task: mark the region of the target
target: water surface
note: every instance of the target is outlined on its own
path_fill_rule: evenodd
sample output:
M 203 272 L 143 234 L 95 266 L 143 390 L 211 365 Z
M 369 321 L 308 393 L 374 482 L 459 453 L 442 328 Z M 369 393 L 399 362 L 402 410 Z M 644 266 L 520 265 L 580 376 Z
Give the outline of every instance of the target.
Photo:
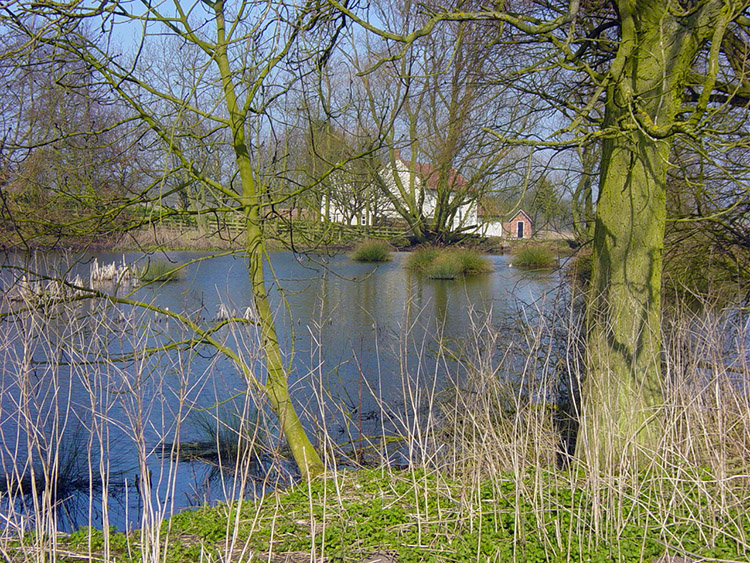
M 212 481 L 221 472 L 204 463 L 176 463 L 164 448 L 203 439 L 200 420 L 235 409 L 250 417 L 259 399 L 248 392 L 247 383 L 236 364 L 210 346 L 194 341 L 195 333 L 165 316 L 125 306 L 107 306 L 100 301 L 85 300 L 73 307 L 51 307 L 38 313 L 7 318 L 0 405 L 3 445 L 0 462 L 6 475 L 20 474 L 54 454 L 78 460 L 80 479 L 89 485 L 68 495 L 84 501 L 83 509 L 71 508 L 59 526 L 108 523 L 123 528 L 142 524 L 147 511 L 162 516 L 192 505 L 248 493 Z M 525 272 L 509 266 L 511 258 L 491 255 L 494 272 L 455 281 L 425 279 L 404 269 L 404 254 L 397 253 L 391 262 L 375 265 L 352 262 L 345 256 L 302 256 L 281 252 L 272 254 L 266 278 L 289 373 L 290 390 L 314 439 L 324 433 L 342 443 L 390 430 L 398 418 L 397 412 L 415 408 L 414 386 L 436 390 L 461 376 L 461 365 L 436 353 L 448 345 L 457 355 L 483 326 L 517 337 L 516 327 L 540 308 L 559 282 L 557 274 Z M 239 256 L 181 252 L 158 256 L 123 255 L 128 264 L 166 258 L 184 267 L 177 281 L 131 288 L 106 287 L 101 289 L 188 316 L 205 331 L 214 326 L 220 309 L 241 316 L 252 303 L 245 260 Z M 251 323 L 231 323 L 210 335 L 239 354 L 260 380 L 264 379 L 258 332 Z M 102 263 L 124 260 L 122 254 L 100 253 L 80 257 L 64 268 L 64 276 L 88 278 L 90 260 Z M 257 459 L 261 472 L 275 466 L 278 479 L 293 479 L 288 466 L 265 457 Z M 114 493 L 106 517 L 101 511 L 102 489 Z M 50 275 L 57 275 L 60 262 L 50 261 L 45 267 Z M 274 442 L 273 420 L 267 421 L 267 431 Z M 7 269 L 2 280 L 7 289 L 12 280 Z

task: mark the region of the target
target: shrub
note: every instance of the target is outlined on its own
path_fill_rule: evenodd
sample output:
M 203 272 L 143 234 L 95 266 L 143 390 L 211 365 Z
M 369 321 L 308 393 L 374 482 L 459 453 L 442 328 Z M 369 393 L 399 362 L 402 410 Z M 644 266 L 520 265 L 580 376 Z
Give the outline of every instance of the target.
M 670 234 L 665 241 L 663 276 L 664 291 L 663 298 L 672 302 L 678 296 L 684 296 L 693 301 L 697 296 L 726 299 L 731 303 L 736 297 L 738 291 L 747 286 L 747 281 L 750 277 L 750 254 L 735 247 L 713 240 L 710 235 L 700 232 L 688 231 L 686 227 L 672 227 L 676 231 Z
M 551 268 L 556 265 L 557 259 L 553 253 L 548 247 L 540 245 L 529 245 L 523 247 L 515 256 L 513 264 L 520 267 L 533 268 Z
M 156 261 L 148 261 L 146 265 L 137 270 L 137 276 L 140 281 L 145 283 L 175 281 L 180 275 L 179 265 L 170 262 L 166 260 L 158 260 Z
M 391 247 L 387 242 L 380 240 L 365 240 L 358 245 L 351 254 L 352 259 L 359 262 L 384 262 L 391 259 Z

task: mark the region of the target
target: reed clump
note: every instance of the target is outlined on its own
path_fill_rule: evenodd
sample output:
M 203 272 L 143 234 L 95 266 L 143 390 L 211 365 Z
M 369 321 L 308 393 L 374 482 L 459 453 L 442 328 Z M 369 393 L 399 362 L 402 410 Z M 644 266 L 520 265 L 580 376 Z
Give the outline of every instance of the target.
M 137 269 L 137 277 L 141 283 L 161 283 L 174 281 L 180 278 L 181 274 L 181 266 L 167 260 L 149 260 L 145 265 Z
M 513 265 L 524 268 L 547 269 L 555 267 L 557 263 L 557 258 L 551 249 L 545 245 L 534 244 L 524 245 L 514 253 Z
M 192 411 L 188 417 L 193 430 L 191 440 L 180 443 L 179 455 L 182 460 L 204 462 L 220 468 L 227 468 L 231 471 L 243 461 L 250 461 L 257 474 L 260 469 L 262 452 L 269 450 L 269 438 L 265 429 L 260 422 L 260 413 L 255 409 L 248 411 L 220 409 L 215 412 L 200 410 Z M 167 444 L 164 450 L 174 450 L 174 444 Z
M 371 239 L 362 242 L 353 250 L 351 256 L 352 260 L 360 262 L 385 262 L 391 260 L 392 248 L 386 241 Z
M 432 279 L 454 279 L 460 276 L 475 275 L 490 272 L 492 267 L 489 261 L 479 253 L 471 249 L 432 247 L 422 247 L 411 253 L 407 259 L 406 265 L 409 270 L 421 273 Z

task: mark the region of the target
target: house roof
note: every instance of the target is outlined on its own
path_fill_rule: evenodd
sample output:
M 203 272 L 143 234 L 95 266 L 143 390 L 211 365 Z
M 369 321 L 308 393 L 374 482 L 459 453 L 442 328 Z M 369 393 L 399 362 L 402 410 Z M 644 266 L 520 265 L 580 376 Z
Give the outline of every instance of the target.
M 493 199 L 487 198 L 483 198 L 478 202 L 477 211 L 478 216 L 483 217 L 500 217 L 505 215 L 501 210 L 501 204 Z
M 428 163 L 416 162 L 414 165 L 414 172 L 425 184 L 427 189 L 432 190 L 437 190 L 438 186 L 440 169 Z M 462 188 L 468 185 L 467 179 L 454 168 L 451 168 L 449 174 L 449 181 L 451 186 L 457 188 Z M 400 151 L 396 151 L 396 162 L 402 163 L 408 171 L 412 166 L 412 162 L 400 158 Z
M 522 209 L 517 212 L 509 217 L 508 221 L 512 221 L 518 218 L 519 215 L 522 215 L 529 223 L 533 222 L 530 216 Z
M 479 203 L 477 212 L 479 217 L 484 217 L 497 218 L 494 220 L 499 220 L 501 219 L 505 222 L 509 222 L 514 220 L 521 214 L 529 223 L 533 223 L 533 221 L 529 215 L 522 209 L 511 214 L 503 213 L 500 208 L 500 204 L 491 200 L 484 200 Z

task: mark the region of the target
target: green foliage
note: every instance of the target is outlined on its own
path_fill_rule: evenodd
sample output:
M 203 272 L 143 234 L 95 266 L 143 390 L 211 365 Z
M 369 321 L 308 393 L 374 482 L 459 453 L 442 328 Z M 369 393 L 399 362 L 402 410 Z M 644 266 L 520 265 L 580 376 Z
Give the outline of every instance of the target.
M 99 555 L 104 552 L 105 544 L 105 535 L 102 530 L 89 526 L 82 526 L 67 537 L 60 540 L 61 547 L 69 554 L 82 554 L 84 559 L 92 559 L 91 555 Z M 109 528 L 109 550 L 113 561 L 124 563 L 136 562 L 133 557 L 138 558 L 136 542 L 125 533 L 118 532 L 114 526 Z M 71 561 L 78 560 L 79 556 L 70 558 L 63 556 L 60 561 Z
M 384 262 L 390 260 L 392 248 L 387 242 L 380 240 L 365 240 L 356 247 L 352 253 L 351 259 L 360 262 Z
M 412 252 L 407 259 L 406 267 L 412 271 L 423 273 L 433 279 L 451 279 L 463 275 L 474 275 L 491 271 L 492 267 L 487 259 L 474 250 L 464 249 L 456 249 L 433 247 L 423 247 Z
M 553 268 L 557 263 L 557 259 L 551 250 L 547 247 L 543 245 L 534 244 L 532 245 L 524 245 L 515 255 L 513 262 L 515 266 L 526 268 Z
M 89 526 L 83 526 L 69 536 L 68 540 L 70 548 L 78 552 L 89 549 L 94 552 L 98 552 L 104 549 L 105 540 L 103 531 Z M 116 527 L 110 527 L 109 537 L 110 549 L 115 552 L 126 553 L 128 546 L 128 537 L 123 533 L 117 532 Z
M 167 260 L 149 260 L 146 265 L 138 269 L 136 274 L 139 280 L 145 283 L 174 281 L 180 277 L 180 266 Z
M 244 503 L 238 514 L 235 507 L 224 505 L 178 514 L 171 519 L 172 534 L 194 537 L 204 546 L 219 546 L 237 521 L 240 535 L 248 538 L 248 549 L 264 560 L 284 553 L 309 552 L 312 546 L 329 561 L 363 560 L 376 551 L 393 553 L 399 562 L 487 560 L 553 562 L 582 561 L 620 562 L 655 561 L 665 553 L 665 545 L 670 545 L 670 554 L 694 553 L 718 559 L 744 560 L 748 557 L 737 537 L 750 532 L 747 498 L 719 518 L 730 527 L 714 521 L 716 514 L 704 522 L 697 517 L 713 499 L 716 480 L 705 480 L 700 488 L 693 481 L 643 475 L 593 491 L 565 471 L 492 476 L 467 493 L 466 484 L 420 470 L 399 474 L 380 469 L 341 473 L 334 479 L 296 486 L 286 492 L 269 494 L 258 504 Z M 607 525 L 593 535 L 593 523 L 602 501 L 607 503 Z M 684 500 L 678 506 L 668 500 L 675 495 Z M 170 556 L 169 561 L 183 561 Z
M 228 524 L 236 515 L 234 509 L 227 505 L 223 504 L 215 507 L 204 506 L 194 510 L 184 511 L 175 515 L 168 521 L 163 522 L 162 526 L 165 533 L 169 527 L 175 534 L 191 536 L 206 544 L 218 543 L 226 537 Z M 261 530 L 257 532 L 259 537 L 268 537 L 269 530 Z

